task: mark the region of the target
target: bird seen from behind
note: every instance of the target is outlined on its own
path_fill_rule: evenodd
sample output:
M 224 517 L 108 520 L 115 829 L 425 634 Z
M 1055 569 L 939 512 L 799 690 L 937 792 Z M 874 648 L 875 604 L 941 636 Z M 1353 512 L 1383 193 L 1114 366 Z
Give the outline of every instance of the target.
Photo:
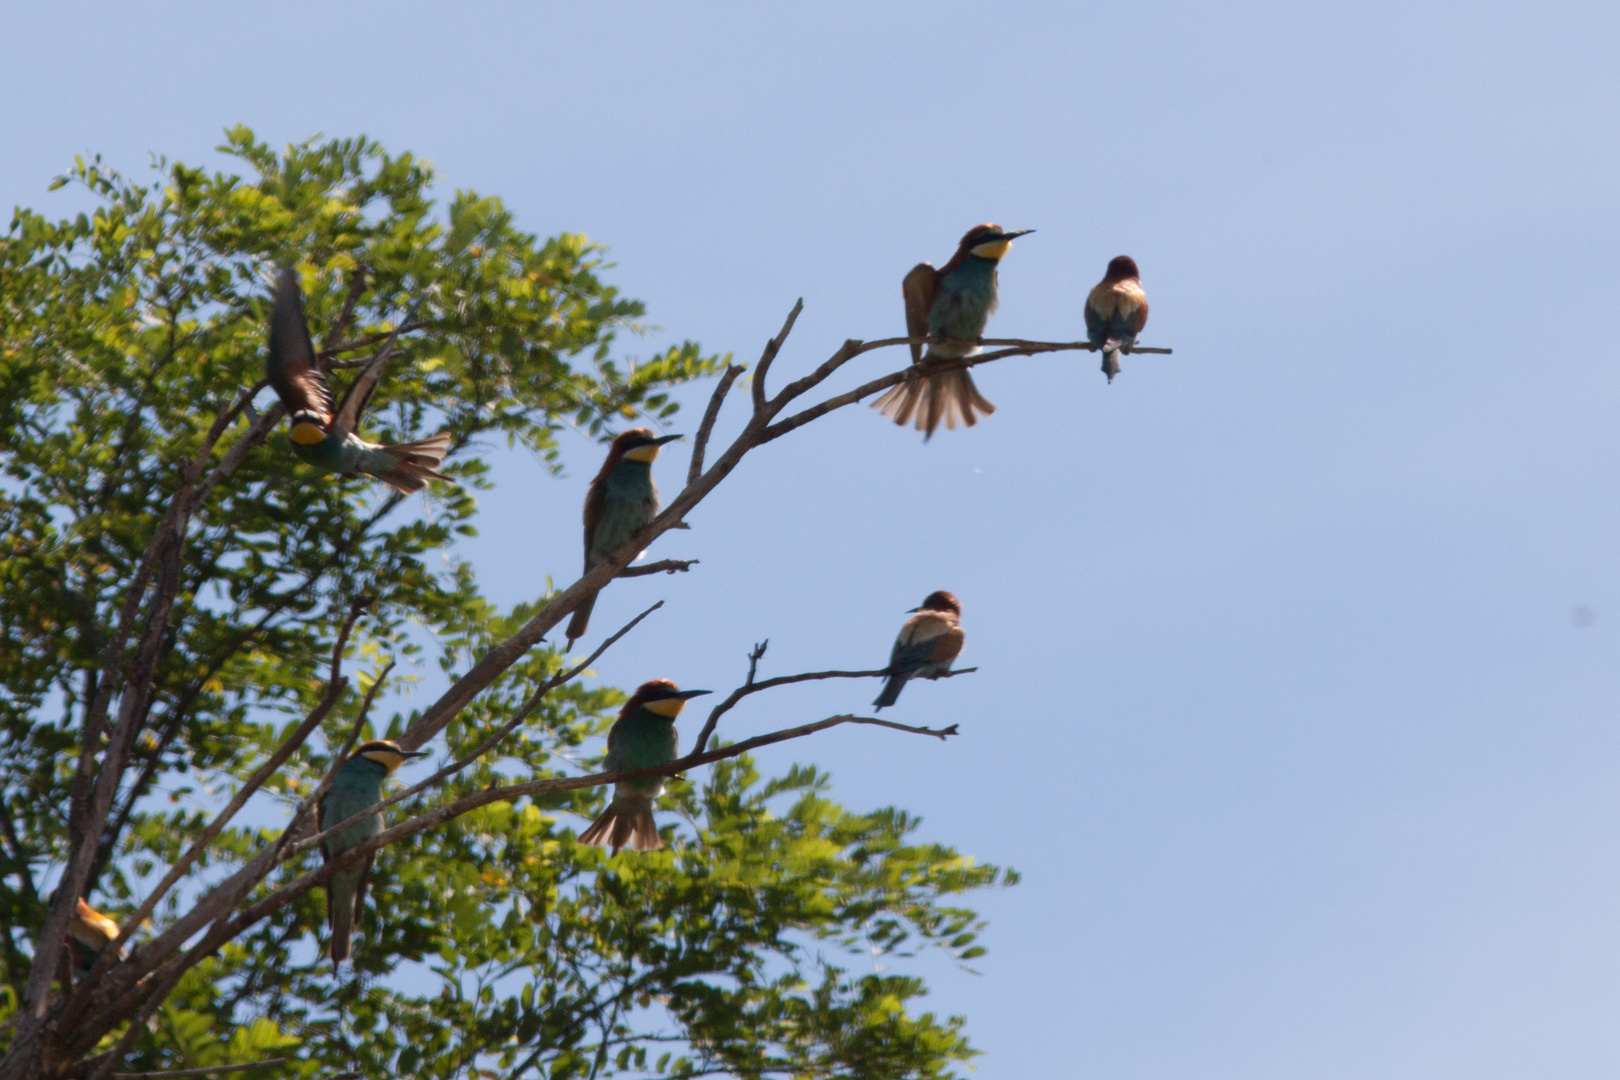
M 77 901 L 75 910 L 68 927 L 68 942 L 74 966 L 80 973 L 88 973 L 105 950 L 118 937 L 120 930 L 119 925 L 107 916 L 95 910 L 81 898 Z M 120 948 L 119 959 L 127 957 L 128 948 Z
M 382 446 L 365 441 L 355 434 L 360 418 L 379 379 L 386 355 L 381 352 L 349 387 L 340 406 L 335 409 L 326 377 L 319 367 L 305 317 L 302 292 L 296 272 L 288 267 L 279 274 L 271 318 L 266 376 L 292 420 L 289 435 L 294 455 L 323 471 L 340 474 L 366 473 L 407 494 L 422 490 L 430 480 L 448 479 L 437 470 L 450 448 L 451 436 L 446 431 L 417 442 Z
M 1135 262 L 1130 256 L 1118 256 L 1110 261 L 1104 278 L 1089 293 L 1084 312 L 1089 341 L 1102 352 L 1101 368 L 1110 382 L 1121 369 L 1119 362 L 1120 350 L 1132 347 L 1148 318 L 1148 304 L 1139 280 L 1139 271 Z
M 888 677 L 880 694 L 872 704 L 878 709 L 895 704 L 906 682 L 913 677 L 936 679 L 948 672 L 952 663 L 962 650 L 965 636 L 960 626 L 961 605 L 952 593 L 936 590 L 928 596 L 904 624 L 894 644 L 887 669 Z
M 408 760 L 426 755 L 426 751 L 404 751 L 394 741 L 372 740 L 359 747 L 341 766 L 319 805 L 318 830 L 325 830 L 381 802 L 383 781 Z M 360 915 L 374 854 L 367 853 L 354 864 L 334 873 L 327 882 L 327 914 L 330 933 L 329 952 L 334 971 L 352 954 L 352 933 Z M 383 831 L 382 814 L 373 813 L 322 842 L 323 862 L 328 862 Z
M 590 484 L 584 506 L 584 564 L 586 573 L 610 558 L 656 517 L 660 509 L 658 493 L 651 474 L 651 467 L 663 445 L 683 436 L 677 435 L 656 436 L 648 428 L 634 428 L 621 433 L 613 439 L 601 469 Z M 569 647 L 587 632 L 596 594 L 592 593 L 583 599 L 575 609 L 566 631 Z
M 678 745 L 675 721 L 688 699 L 710 693 L 706 690 L 679 690 L 673 681 L 656 678 L 642 684 L 622 708 L 608 735 L 608 752 L 601 768 L 605 772 L 633 771 L 665 765 L 677 758 Z M 652 814 L 653 800 L 664 792 L 664 778 L 655 776 L 617 782 L 610 806 L 578 837 L 581 844 L 610 848 L 614 854 L 626 846 L 636 851 L 659 850 L 663 845 Z
M 928 344 L 926 353 L 918 342 L 910 345 L 915 371 L 872 404 L 901 427 L 911 423 L 929 439 L 942 421 L 948 429 L 976 424 L 980 416 L 992 414 L 996 408 L 979 393 L 967 368 L 943 366 L 972 354 L 999 302 L 997 268 L 1015 238 L 1035 230 L 1007 231 L 992 223 L 971 228 L 963 237 L 954 256 L 938 271 L 928 262 L 920 263 L 907 274 L 902 283 L 908 337 L 944 337 L 951 341 Z

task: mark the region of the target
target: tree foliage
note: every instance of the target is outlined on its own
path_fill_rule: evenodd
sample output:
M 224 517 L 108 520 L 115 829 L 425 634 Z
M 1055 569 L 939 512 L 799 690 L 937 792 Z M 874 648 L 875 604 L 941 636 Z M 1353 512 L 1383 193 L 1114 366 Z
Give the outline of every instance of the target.
M 671 416 L 670 387 L 711 374 L 721 362 L 688 342 L 637 362 L 616 358 L 617 340 L 644 312 L 601 280 L 603 250 L 577 234 L 541 240 L 519 230 L 499 199 L 463 192 L 437 206 L 427 165 L 360 139 L 304 143 L 278 153 L 236 128 L 223 148 L 247 175 L 157 162 L 158 182 L 141 185 L 92 160 L 59 181 L 79 184 L 94 208 L 65 221 L 18 209 L 0 246 L 0 897 L 0 1012 L 18 1008 L 53 881 L 75 840 L 67 813 L 87 715 L 112 694 L 105 656 L 141 573 L 173 574 L 174 603 L 135 717 L 138 735 L 89 879 L 96 904 L 118 920 L 201 833 L 212 807 L 256 769 L 326 692 L 325 668 L 346 619 L 364 607 L 344 655 L 358 677 L 310 745 L 261 789 L 251 821 L 227 828 L 155 914 L 156 929 L 278 833 L 292 804 L 313 789 L 353 726 L 363 698 L 403 660 L 435 661 L 452 674 L 534 613 L 496 610 L 454 542 L 473 533 L 492 443 L 522 445 L 559 470 L 558 432 Z M 913 1012 L 921 982 L 853 965 L 928 945 L 971 960 L 977 919 L 949 898 L 1011 876 L 908 838 L 915 822 L 895 809 L 854 815 L 826 799 L 827 778 L 810 768 L 765 781 L 743 757 L 673 787 L 669 799 L 688 824 L 665 852 L 613 858 L 571 843 L 578 817 L 600 806 L 601 791 L 561 792 L 485 807 L 381 852 L 355 966 L 334 976 L 319 946 L 325 918 L 319 893 L 306 894 L 191 968 L 141 1030 L 124 1069 L 188 1067 L 287 1054 L 281 1075 L 544 1076 L 942 1076 L 971 1053 L 958 1019 Z M 408 500 L 365 478 L 321 476 L 290 457 L 282 434 L 252 447 L 195 512 L 181 557 L 152 570 L 148 552 L 193 459 L 220 427 L 253 422 L 229 404 L 261 380 L 270 268 L 299 269 L 313 331 L 337 386 L 396 329 L 399 343 L 366 419 L 366 437 L 391 443 L 451 431 L 450 483 Z M 423 801 L 475 792 L 504 778 L 571 774 L 592 755 L 619 692 L 567 685 L 549 694 L 513 739 Z M 532 687 L 561 668 L 561 656 L 542 647 L 456 717 L 444 734 L 451 755 L 465 754 L 514 715 Z M 398 732 L 411 717 L 397 713 L 366 727 Z

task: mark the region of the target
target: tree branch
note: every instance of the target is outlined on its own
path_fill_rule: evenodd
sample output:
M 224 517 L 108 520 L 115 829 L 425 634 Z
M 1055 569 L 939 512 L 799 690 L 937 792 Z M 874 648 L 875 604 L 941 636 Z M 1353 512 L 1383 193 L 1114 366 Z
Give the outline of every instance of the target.
M 639 566 L 628 567 L 616 576 L 620 578 L 630 578 L 654 575 L 660 573 L 673 573 L 687 571 L 690 566 L 700 563 L 699 559 L 677 560 L 672 559 L 658 561 Z
M 751 386 L 751 392 L 755 415 L 764 414 L 767 406 L 766 391 L 766 376 L 769 369 L 791 331 L 804 306 L 802 296 L 795 303 L 778 334 L 767 342 L 760 360 L 756 365 Z
M 735 381 L 747 369 L 740 365 L 728 365 L 711 397 L 695 437 L 686 483 L 691 485 L 701 475 L 706 448 L 725 398 Z

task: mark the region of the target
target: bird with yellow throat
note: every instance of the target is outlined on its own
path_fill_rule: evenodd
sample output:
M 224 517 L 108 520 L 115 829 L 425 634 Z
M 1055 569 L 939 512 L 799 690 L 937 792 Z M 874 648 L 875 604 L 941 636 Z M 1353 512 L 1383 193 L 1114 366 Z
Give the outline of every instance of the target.
M 291 418 L 290 439 L 295 456 L 325 472 L 341 474 L 366 473 L 407 494 L 423 489 L 430 480 L 447 480 L 438 470 L 451 445 L 451 436 L 447 431 L 416 442 L 393 445 L 372 444 L 356 435 L 359 420 L 379 380 L 386 353 L 379 353 L 348 388 L 341 404 L 335 407 L 326 378 L 317 361 L 304 312 L 303 297 L 296 271 L 289 268 L 280 272 L 271 317 L 266 377 Z
M 676 759 L 679 746 L 674 722 L 688 699 L 710 693 L 706 690 L 679 690 L 673 681 L 656 678 L 642 684 L 622 708 L 608 735 L 608 751 L 602 767 L 605 772 L 630 772 L 666 765 Z M 611 848 L 614 854 L 626 846 L 636 851 L 659 850 L 663 845 L 652 814 L 653 802 L 664 791 L 664 778 L 656 776 L 618 781 L 611 804 L 579 838 L 581 844 Z
M 590 484 L 584 506 L 585 573 L 609 559 L 657 516 L 661 507 L 650 469 L 662 446 L 683 436 L 677 435 L 655 436 L 650 429 L 638 427 L 621 433 L 614 438 L 601 468 Z M 595 592 L 583 599 L 575 609 L 566 631 L 569 644 L 586 634 L 596 596 Z

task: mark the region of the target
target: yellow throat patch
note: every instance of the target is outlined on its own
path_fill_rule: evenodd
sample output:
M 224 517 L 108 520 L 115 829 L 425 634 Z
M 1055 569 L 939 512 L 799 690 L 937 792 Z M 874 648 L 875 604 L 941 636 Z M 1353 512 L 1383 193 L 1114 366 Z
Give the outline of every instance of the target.
M 644 445 L 625 452 L 623 456 L 624 460 L 646 463 L 652 463 L 658 455 L 661 447 L 654 445 Z
M 971 249 L 972 254 L 986 259 L 998 260 L 1004 256 L 1010 248 L 1011 240 L 1002 240 L 992 241 L 981 244 Z
M 387 749 L 375 749 L 364 753 L 364 757 L 382 764 L 390 775 L 398 769 L 406 759 L 402 754 Z
M 669 698 L 646 703 L 644 707 L 649 711 L 661 716 L 672 719 L 678 716 L 685 706 L 685 700 L 676 698 Z
M 305 446 L 317 444 L 325 440 L 328 435 L 317 425 L 308 421 L 304 421 L 295 424 L 290 431 L 290 437 L 293 442 Z

